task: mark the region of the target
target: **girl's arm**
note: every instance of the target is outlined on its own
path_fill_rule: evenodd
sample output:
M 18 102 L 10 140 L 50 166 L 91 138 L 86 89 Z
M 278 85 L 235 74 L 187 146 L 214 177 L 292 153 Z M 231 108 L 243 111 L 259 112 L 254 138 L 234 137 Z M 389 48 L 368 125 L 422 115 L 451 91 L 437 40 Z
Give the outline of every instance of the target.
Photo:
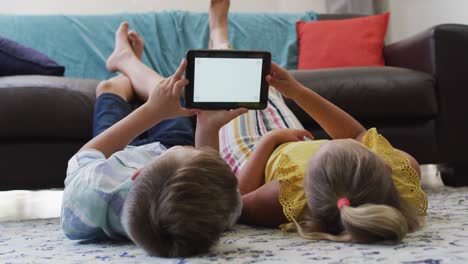
M 306 137 L 314 139 L 311 133 L 305 130 L 293 129 L 276 129 L 265 134 L 257 144 L 254 150 L 248 158 L 245 164 L 237 176 L 239 186 L 241 194 L 244 195 L 256 190 L 264 184 L 265 178 L 265 168 L 268 160 L 275 149 L 279 145 L 288 142 L 301 141 Z
M 267 76 L 267 79 L 271 86 L 275 87 L 284 96 L 292 99 L 318 123 L 333 139 L 346 138 L 350 138 L 359 139 L 367 130 L 356 120 L 344 111 L 315 92 L 302 85 L 286 70 L 273 63 L 271 66 L 271 75 Z
M 281 224 L 288 222 L 283 212 L 283 208 L 278 199 L 279 191 L 281 186 L 280 182 L 275 180 L 264 185 L 254 191 L 242 196 L 243 206 L 240 221 L 246 224 L 258 225 L 272 227 L 276 227 Z
M 277 142 L 271 135 L 271 134 L 266 133 L 260 140 L 255 147 L 255 148 L 240 171 L 237 176 L 239 189 L 242 195 L 244 195 L 254 191 L 264 184 L 265 177 L 264 174 L 267 162 L 274 150 L 277 146 Z
M 298 94 L 292 99 L 305 111 L 334 139 L 345 138 L 357 138 L 367 131 L 359 122 L 347 113 L 315 92 L 299 84 L 299 88 L 297 86 Z

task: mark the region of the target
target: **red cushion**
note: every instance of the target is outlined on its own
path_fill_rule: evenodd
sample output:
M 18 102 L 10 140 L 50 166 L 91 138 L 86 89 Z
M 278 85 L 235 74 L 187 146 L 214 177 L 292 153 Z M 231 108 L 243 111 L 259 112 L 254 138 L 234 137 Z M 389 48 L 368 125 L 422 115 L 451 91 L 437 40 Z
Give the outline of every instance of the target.
M 297 29 L 299 44 L 299 48 L 298 69 L 310 69 L 363 66 L 384 66 L 384 61 L 383 54 L 384 40 L 387 29 L 390 14 L 388 12 L 384 14 L 351 19 L 337 20 L 328 20 L 312 22 L 297 22 Z

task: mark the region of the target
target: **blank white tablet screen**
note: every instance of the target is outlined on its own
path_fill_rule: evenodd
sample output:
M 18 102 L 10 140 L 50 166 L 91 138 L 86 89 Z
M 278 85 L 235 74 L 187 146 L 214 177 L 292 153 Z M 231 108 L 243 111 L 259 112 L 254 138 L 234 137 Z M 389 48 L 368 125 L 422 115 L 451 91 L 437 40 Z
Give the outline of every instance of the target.
M 194 77 L 194 102 L 259 102 L 260 98 L 262 67 L 262 59 L 240 58 L 195 58 Z

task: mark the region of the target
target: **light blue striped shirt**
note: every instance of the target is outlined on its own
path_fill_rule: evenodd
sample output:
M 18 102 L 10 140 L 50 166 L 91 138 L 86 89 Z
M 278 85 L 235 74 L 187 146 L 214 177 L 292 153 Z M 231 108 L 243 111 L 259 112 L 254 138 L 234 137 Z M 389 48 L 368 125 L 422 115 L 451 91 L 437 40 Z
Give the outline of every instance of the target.
M 141 146 L 129 146 L 125 149 L 115 153 L 110 157 L 106 159 L 102 152 L 92 149 L 81 151 L 76 154 L 69 160 L 63 196 L 61 216 L 61 226 L 66 236 L 71 239 L 93 239 L 107 236 L 113 238 L 128 237 L 122 224 L 121 218 L 123 205 L 128 192 L 133 185 L 131 177 L 136 170 L 143 167 L 150 161 L 157 157 L 167 150 L 162 144 L 157 142 Z

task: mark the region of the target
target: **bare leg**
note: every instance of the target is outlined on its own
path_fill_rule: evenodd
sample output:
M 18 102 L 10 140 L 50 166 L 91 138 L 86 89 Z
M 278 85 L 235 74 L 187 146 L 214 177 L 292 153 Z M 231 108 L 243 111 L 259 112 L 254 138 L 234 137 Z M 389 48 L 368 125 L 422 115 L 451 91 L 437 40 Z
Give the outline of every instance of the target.
M 228 34 L 228 15 L 230 4 L 230 0 L 211 0 L 210 4 L 209 15 L 210 37 L 210 48 L 218 48 L 229 43 Z
M 128 22 L 123 22 L 120 26 L 115 35 L 116 41 L 115 49 L 107 61 L 107 69 L 112 72 L 119 71 L 126 75 L 131 81 L 136 92 L 142 101 L 146 101 L 149 96 L 149 92 L 160 82 L 165 79 L 154 71 L 142 63 L 133 50 L 130 42 L 131 40 L 128 31 Z
M 128 35 L 130 44 L 131 44 L 133 52 L 140 61 L 142 60 L 142 56 L 144 49 L 144 41 L 141 37 L 136 31 L 132 30 L 128 32 Z M 144 102 L 148 99 L 150 90 L 151 87 L 143 87 L 144 89 L 137 89 L 135 86 L 135 92 L 137 96 L 140 100 Z
M 124 99 L 127 102 L 131 102 L 134 98 L 135 94 L 130 81 L 129 78 L 124 75 L 119 75 L 114 77 L 113 77 L 108 80 L 103 81 L 98 84 L 96 91 L 96 97 L 98 97 L 104 93 L 112 93 L 117 95 Z

